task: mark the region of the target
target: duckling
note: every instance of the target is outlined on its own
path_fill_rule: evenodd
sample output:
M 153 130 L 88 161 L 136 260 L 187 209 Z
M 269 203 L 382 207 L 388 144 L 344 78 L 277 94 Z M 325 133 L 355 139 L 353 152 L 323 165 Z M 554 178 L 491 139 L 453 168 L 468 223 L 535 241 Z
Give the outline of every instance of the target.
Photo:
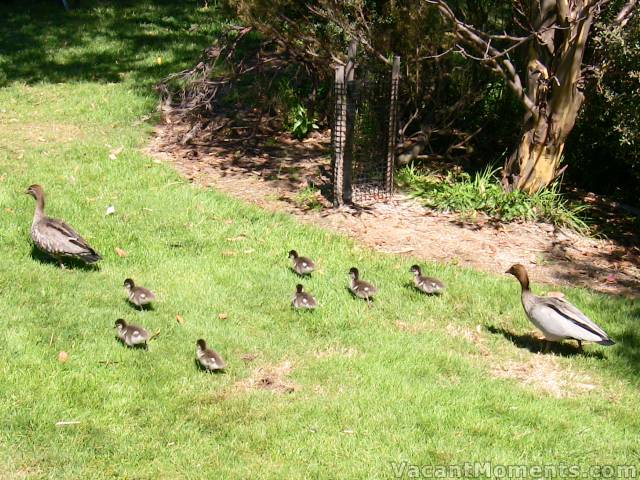
M 359 298 L 366 299 L 369 306 L 371 305 L 371 298 L 378 293 L 378 289 L 373 285 L 365 281 L 359 279 L 359 273 L 358 268 L 352 267 L 349 272 L 351 279 L 350 289 L 353 294 Z
M 220 371 L 226 369 L 226 363 L 216 351 L 208 348 L 205 340 L 199 339 L 196 343 L 197 347 L 196 352 L 198 362 L 203 368 L 209 371 Z
M 63 221 L 46 216 L 44 211 L 45 205 L 45 196 L 42 186 L 35 184 L 29 187 L 25 193 L 30 195 L 37 201 L 31 228 L 31 237 L 36 247 L 43 252 L 55 258 L 63 268 L 62 258 L 73 258 L 81 260 L 86 264 L 93 264 L 102 258 L 73 228 Z
M 422 274 L 420 266 L 414 265 L 410 268 L 410 272 L 414 274 L 414 283 L 416 288 L 421 291 L 429 295 L 438 295 L 444 291 L 445 285 L 439 280 L 435 278 L 424 276 Z
M 298 274 L 302 276 L 310 274 L 314 271 L 315 265 L 313 261 L 307 257 L 299 256 L 296 250 L 291 250 L 288 255 L 290 259 L 292 259 L 293 266 L 292 267 L 294 271 Z
M 293 298 L 292 302 L 292 306 L 297 309 L 315 309 L 317 306 L 317 302 L 315 298 L 311 294 L 304 292 L 302 284 L 297 284 L 296 288 L 296 292 Z
M 124 286 L 127 292 L 129 301 L 138 307 L 141 308 L 151 303 L 156 298 L 154 293 L 148 289 L 141 286 L 136 286 L 131 278 L 127 278 L 124 282 Z
M 582 341 L 588 341 L 607 346 L 615 344 L 605 331 L 597 325 L 572 304 L 563 298 L 552 296 L 543 297 L 534 295 L 531 291 L 529 285 L 529 279 L 525 267 L 519 264 L 514 264 L 506 273 L 513 275 L 517 278 L 521 286 L 521 300 L 526 314 L 529 319 L 543 334 L 546 340 L 545 345 L 545 352 L 549 346 L 549 341 L 558 341 L 564 339 L 572 339 L 577 341 L 579 349 L 582 350 Z
M 131 324 L 127 324 L 124 319 L 119 319 L 114 323 L 117 330 L 117 335 L 121 341 L 129 347 L 134 347 L 138 345 L 142 345 L 146 347 L 148 341 L 150 337 L 148 332 L 143 327 Z

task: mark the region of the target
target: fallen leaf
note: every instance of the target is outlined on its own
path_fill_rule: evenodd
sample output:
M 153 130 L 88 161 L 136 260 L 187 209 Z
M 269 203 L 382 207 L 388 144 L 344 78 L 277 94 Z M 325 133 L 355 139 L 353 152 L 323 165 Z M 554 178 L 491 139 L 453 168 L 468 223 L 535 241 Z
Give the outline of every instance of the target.
M 156 59 L 156 63 L 159 65 L 160 65 L 164 62 L 163 61 L 162 57 L 157 57 Z
M 108 157 L 111 160 L 116 160 L 118 155 L 124 150 L 124 147 L 120 146 L 122 147 L 118 147 L 111 150 Z
M 222 251 L 222 255 L 225 256 L 236 256 L 237 254 L 237 252 L 229 250 L 224 250 L 226 251 Z
M 609 283 L 616 283 L 616 279 L 615 275 L 611 274 L 609 274 L 606 279 L 606 282 Z
M 115 212 L 116 211 L 114 206 L 113 205 L 109 205 L 106 210 L 106 216 L 114 214 Z
M 255 252 L 255 250 L 251 248 L 243 250 L 243 253 L 246 254 L 250 254 Z
M 59 421 L 54 425 L 58 426 L 62 426 L 75 425 L 82 423 L 79 421 Z
M 354 430 L 350 429 L 346 429 L 342 431 L 344 432 L 342 433 L 349 434 L 354 434 Z
M 176 315 L 176 321 L 181 325 L 185 323 L 185 321 L 183 317 L 181 315 L 177 314 Z
M 235 237 L 229 237 L 228 236 L 227 241 L 234 241 L 232 242 L 242 241 L 246 239 L 247 238 L 246 235 L 242 234 L 239 235 Z
M 251 353 L 248 353 L 246 354 L 241 355 L 241 359 L 246 362 L 250 362 L 254 361 L 257 357 L 259 355 Z
M 69 357 L 68 353 L 64 351 L 60 351 L 58 355 L 58 361 L 61 363 L 66 363 Z
M 118 256 L 120 257 L 124 257 L 128 256 L 128 253 L 124 250 L 118 247 L 115 247 L 115 251 Z
M 224 312 L 223 313 L 219 313 L 218 317 L 220 320 L 224 320 L 228 319 L 228 314 Z

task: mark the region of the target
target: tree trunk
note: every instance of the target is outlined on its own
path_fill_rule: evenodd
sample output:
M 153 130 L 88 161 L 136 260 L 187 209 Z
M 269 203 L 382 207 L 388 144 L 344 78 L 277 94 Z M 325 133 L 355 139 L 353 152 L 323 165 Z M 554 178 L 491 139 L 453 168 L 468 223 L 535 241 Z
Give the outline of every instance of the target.
M 525 131 L 522 136 L 518 147 L 506 163 L 503 173 L 507 185 L 512 189 L 519 189 L 530 193 L 534 193 L 546 187 L 554 181 L 557 175 L 563 155 L 565 143 L 573 127 L 584 98 L 581 92 L 575 88 L 570 94 L 562 94 L 559 102 L 549 101 L 550 105 L 557 105 L 554 109 L 541 108 L 536 119 L 530 118 L 526 121 Z
M 494 35 L 483 32 L 459 19 L 445 0 L 426 0 L 437 5 L 442 16 L 454 23 L 457 52 L 465 57 L 480 61 L 503 77 L 507 85 L 522 103 L 526 110 L 523 132 L 519 146 L 505 163 L 503 170 L 503 184 L 506 190 L 519 189 L 532 193 L 546 187 L 558 176 L 565 143 L 573 127 L 584 100 L 581 90 L 582 76 L 582 65 L 586 44 L 594 18 L 611 0 L 522 0 L 514 3 L 516 12 L 526 18 L 526 22 L 517 21 L 529 33 L 522 38 L 506 34 Z M 519 72 L 509 54 L 524 45 L 529 45 L 526 54 L 527 72 Z M 633 13 L 639 0 L 627 0 L 613 24 L 624 25 Z M 503 41 L 512 42 L 509 47 L 496 47 Z
M 506 162 L 503 171 L 503 183 L 507 189 L 520 189 L 532 194 L 548 186 L 557 176 L 566 141 L 573 127 L 585 97 L 578 87 L 582 79 L 581 70 L 585 47 L 593 19 L 595 2 L 540 0 L 532 2 L 538 7 L 531 10 L 531 22 L 545 33 L 530 42 L 528 53 L 527 86 L 526 95 L 536 107 L 526 112 L 523 135 L 516 150 Z M 561 28 L 548 28 L 552 26 Z

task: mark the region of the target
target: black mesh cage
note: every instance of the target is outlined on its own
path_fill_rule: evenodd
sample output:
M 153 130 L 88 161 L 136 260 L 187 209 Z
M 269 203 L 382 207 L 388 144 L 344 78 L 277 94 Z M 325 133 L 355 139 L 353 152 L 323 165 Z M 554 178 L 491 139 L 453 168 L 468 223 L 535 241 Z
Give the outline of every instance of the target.
M 334 126 L 332 139 L 334 166 L 334 201 L 337 205 L 355 203 L 367 203 L 387 199 L 393 192 L 393 169 L 395 162 L 395 150 L 397 134 L 396 117 L 397 96 L 399 75 L 399 60 L 397 56 L 392 66 L 379 62 L 364 62 L 345 67 L 340 67 L 336 70 Z M 349 68 L 353 69 L 349 76 Z

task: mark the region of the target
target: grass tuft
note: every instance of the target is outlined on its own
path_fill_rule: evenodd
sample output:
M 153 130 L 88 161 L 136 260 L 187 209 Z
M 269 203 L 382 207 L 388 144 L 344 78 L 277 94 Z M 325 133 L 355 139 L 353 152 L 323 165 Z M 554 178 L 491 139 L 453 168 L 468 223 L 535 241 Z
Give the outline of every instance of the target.
M 465 172 L 455 173 L 450 172 L 444 177 L 422 172 L 412 164 L 401 169 L 398 175 L 398 183 L 424 202 L 428 206 L 439 210 L 456 212 L 466 217 L 473 217 L 476 213 L 481 212 L 493 218 L 504 222 L 521 221 L 544 221 L 559 226 L 565 226 L 584 234 L 590 231 L 583 215 L 587 207 L 569 202 L 560 191 L 560 184 L 556 182 L 546 189 L 530 195 L 518 190 L 506 193 L 496 175 L 498 170 L 487 168 L 473 176 Z

